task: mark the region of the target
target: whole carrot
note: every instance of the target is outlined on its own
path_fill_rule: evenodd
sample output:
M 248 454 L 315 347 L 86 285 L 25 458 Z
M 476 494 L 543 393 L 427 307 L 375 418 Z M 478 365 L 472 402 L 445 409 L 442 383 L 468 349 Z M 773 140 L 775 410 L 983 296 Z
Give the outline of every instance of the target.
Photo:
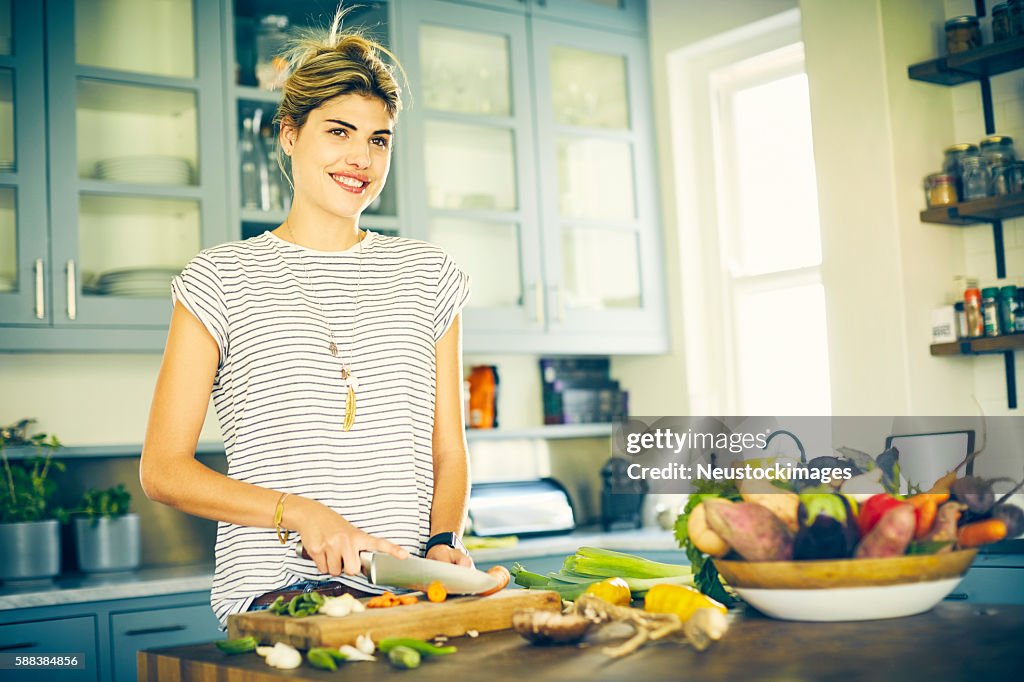
M 1007 527 L 1004 521 L 998 518 L 990 518 L 964 525 L 959 529 L 957 543 L 960 547 L 969 548 L 997 542 L 1005 538 L 1007 533 Z
M 934 525 L 941 496 L 927 493 L 923 493 L 907 498 L 905 501 L 913 506 L 915 510 L 915 526 L 914 539 L 920 539 L 929 533 Z

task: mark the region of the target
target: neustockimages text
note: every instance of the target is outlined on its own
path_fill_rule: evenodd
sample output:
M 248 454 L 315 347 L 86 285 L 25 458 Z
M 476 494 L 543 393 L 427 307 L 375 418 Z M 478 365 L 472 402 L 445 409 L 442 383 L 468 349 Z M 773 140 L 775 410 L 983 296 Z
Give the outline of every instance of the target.
M 717 467 L 707 464 L 685 465 L 678 462 L 658 467 L 647 467 L 633 462 L 627 469 L 627 475 L 634 480 L 729 480 L 812 480 L 827 484 L 836 479 L 849 479 L 853 475 L 851 469 L 839 468 L 820 468 L 810 469 L 777 463 L 769 466 L 753 466 L 749 464 L 741 466 Z

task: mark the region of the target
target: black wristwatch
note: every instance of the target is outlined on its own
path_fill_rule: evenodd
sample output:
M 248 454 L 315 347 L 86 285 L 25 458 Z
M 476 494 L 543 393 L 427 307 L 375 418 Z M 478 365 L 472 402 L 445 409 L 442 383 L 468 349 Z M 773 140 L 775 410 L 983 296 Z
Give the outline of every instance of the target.
M 442 532 L 434 535 L 427 541 L 424 551 L 424 556 L 429 552 L 432 547 L 439 545 L 443 545 L 465 552 L 467 552 L 461 540 L 457 534 L 452 532 Z

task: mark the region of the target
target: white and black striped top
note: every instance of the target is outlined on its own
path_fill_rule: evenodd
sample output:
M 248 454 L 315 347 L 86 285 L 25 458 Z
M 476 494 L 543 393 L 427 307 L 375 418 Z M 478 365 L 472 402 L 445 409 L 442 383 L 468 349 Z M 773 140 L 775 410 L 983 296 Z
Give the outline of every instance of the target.
M 385 538 L 420 556 L 429 534 L 433 485 L 432 436 L 435 396 L 435 345 L 469 297 L 469 278 L 442 249 L 425 242 L 368 232 L 362 242 L 343 252 L 321 252 L 298 246 L 266 232 L 251 239 L 223 244 L 200 252 L 172 282 L 172 301 L 180 302 L 206 326 L 221 351 L 212 396 L 225 444 L 229 476 L 253 484 L 320 500 L 365 532 Z M 211 599 L 214 612 L 223 624 L 229 614 L 246 610 L 255 597 L 303 579 L 330 579 L 295 554 L 296 534 L 282 546 L 274 530 L 220 523 L 215 547 L 216 563 Z M 347 387 L 340 377 L 342 359 L 348 360 L 358 381 L 356 420 L 350 432 L 343 432 Z M 303 266 L 332 327 L 341 357 L 330 356 L 329 338 L 321 310 L 309 288 Z M 359 576 L 337 579 L 364 590 L 380 592 Z

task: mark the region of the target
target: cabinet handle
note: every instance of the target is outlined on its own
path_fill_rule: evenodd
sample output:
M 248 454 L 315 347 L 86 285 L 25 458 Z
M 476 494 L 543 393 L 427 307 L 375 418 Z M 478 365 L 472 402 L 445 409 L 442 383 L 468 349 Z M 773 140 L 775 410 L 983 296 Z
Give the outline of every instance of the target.
M 157 627 L 125 631 L 124 636 L 136 636 L 163 633 L 183 631 L 187 629 L 187 626 L 183 625 L 168 625 L 170 626 Z
M 34 264 L 35 294 L 35 315 L 37 319 L 43 319 L 45 316 L 45 309 L 44 294 L 45 290 L 44 283 L 43 259 L 37 258 Z
M 67 315 L 69 320 L 75 320 L 77 316 L 76 299 L 76 279 L 75 264 L 74 260 L 69 260 L 66 267 L 67 291 Z
M 18 649 L 32 648 L 40 645 L 38 643 L 30 642 L 22 642 L 20 643 L 10 644 L 4 645 L 0 645 L 0 651 L 8 651 Z
M 943 599 L 950 601 L 961 601 L 966 600 L 969 598 L 967 593 L 952 593 L 948 595 Z

